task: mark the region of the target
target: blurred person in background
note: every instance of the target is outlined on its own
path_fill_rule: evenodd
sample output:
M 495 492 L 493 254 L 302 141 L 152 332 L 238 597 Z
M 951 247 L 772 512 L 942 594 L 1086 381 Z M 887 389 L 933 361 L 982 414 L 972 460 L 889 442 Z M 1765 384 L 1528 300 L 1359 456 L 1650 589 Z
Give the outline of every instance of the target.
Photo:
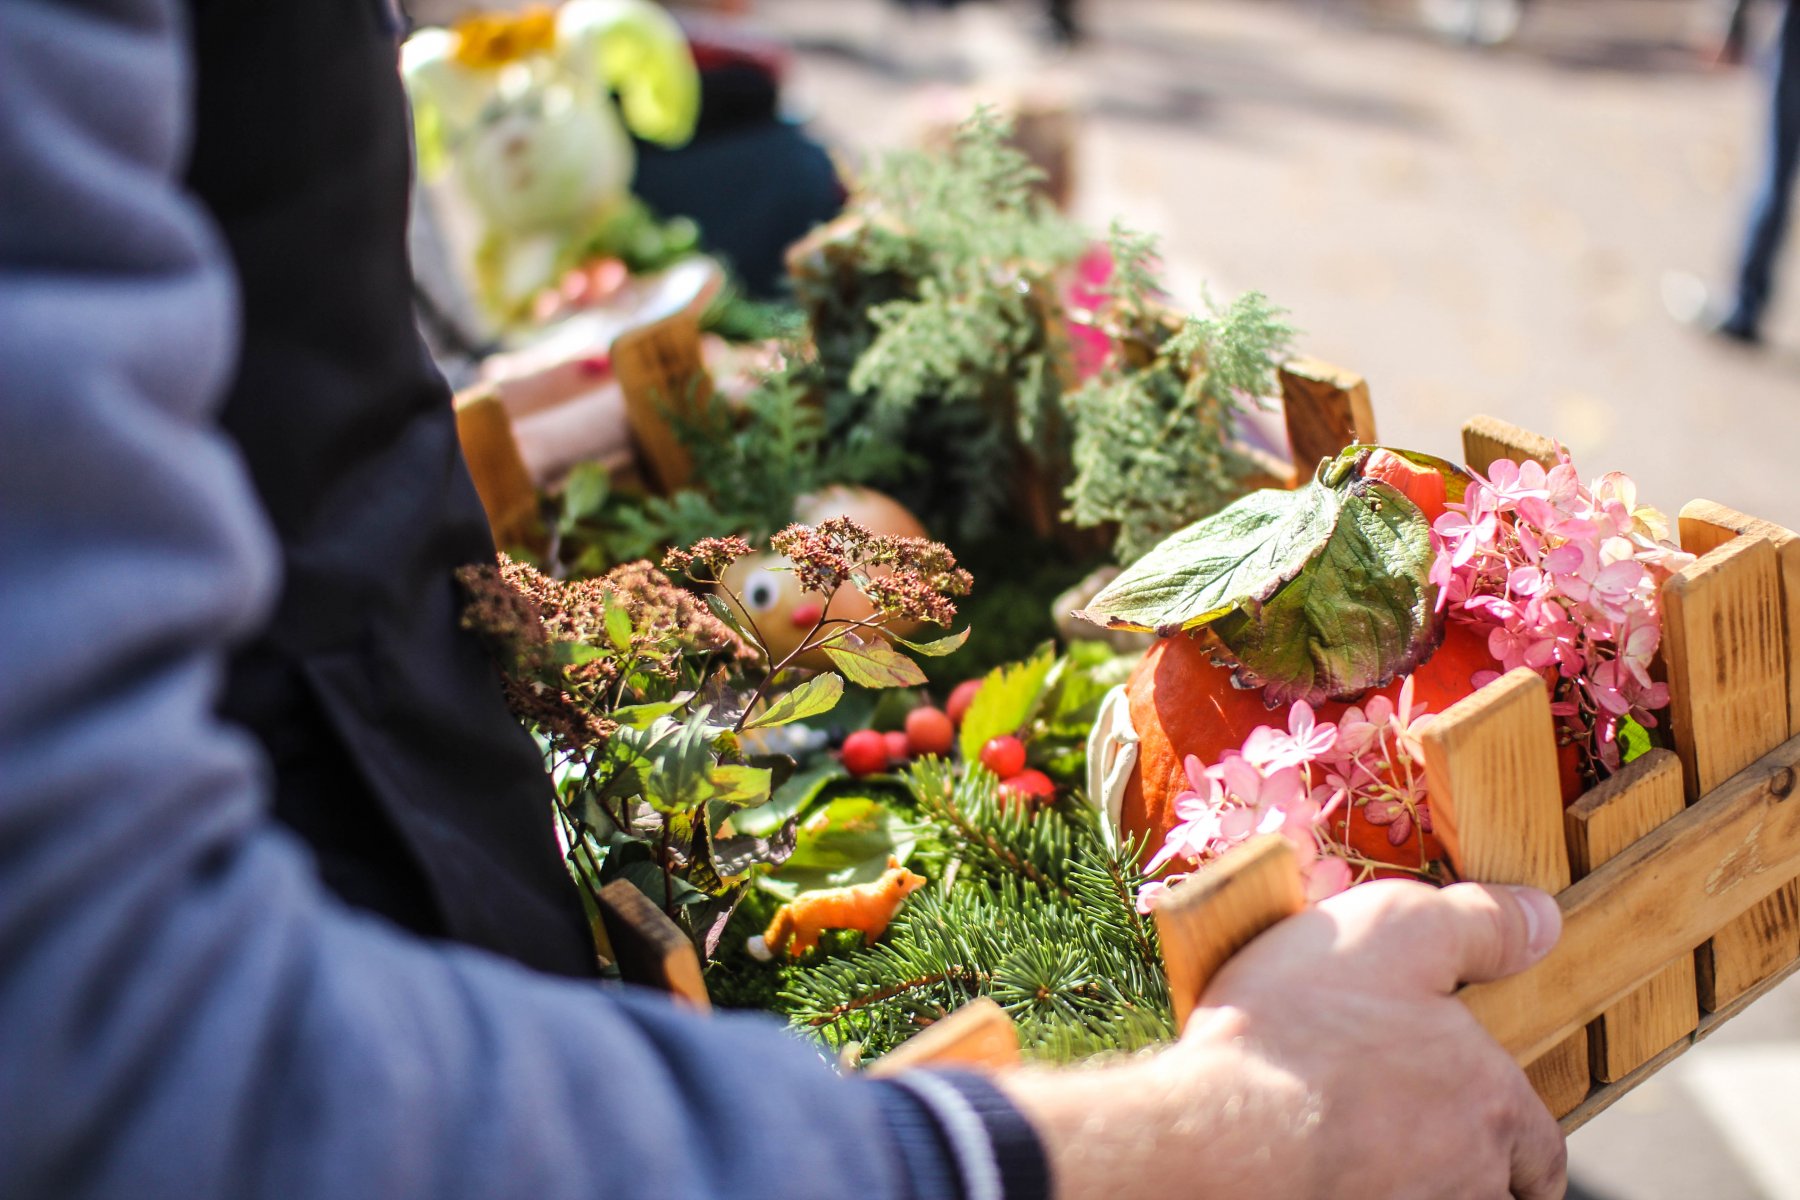
M 1273 931 L 1219 976 L 1202 1017 L 1175 1048 L 1103 1070 L 843 1080 L 767 1019 L 682 1013 L 661 997 L 552 976 L 591 973 L 593 963 L 550 841 L 547 781 L 485 672 L 458 641 L 450 565 L 492 553 L 449 424 L 448 396 L 410 327 L 404 248 L 408 150 L 392 10 L 377 0 L 8 0 L 0 20 L 0 631 L 0 1193 L 9 1199 L 629 1197 L 1077 1198 L 1122 1192 L 1268 1200 L 1561 1195 L 1561 1137 L 1519 1071 L 1450 994 L 1458 982 L 1506 975 L 1541 959 L 1559 930 L 1554 900 L 1522 889 L 1384 884 L 1359 889 Z M 1393 1130 L 1431 1129 L 1393 1154 Z
M 1764 144 L 1761 176 L 1748 218 L 1732 290 L 1725 302 L 1704 309 L 1701 320 L 1717 335 L 1749 345 L 1762 341 L 1763 321 L 1774 291 L 1777 262 L 1786 238 L 1796 169 L 1800 162 L 1800 21 L 1796 20 L 1793 0 L 1783 3 L 1779 32 L 1771 52 L 1768 132 Z

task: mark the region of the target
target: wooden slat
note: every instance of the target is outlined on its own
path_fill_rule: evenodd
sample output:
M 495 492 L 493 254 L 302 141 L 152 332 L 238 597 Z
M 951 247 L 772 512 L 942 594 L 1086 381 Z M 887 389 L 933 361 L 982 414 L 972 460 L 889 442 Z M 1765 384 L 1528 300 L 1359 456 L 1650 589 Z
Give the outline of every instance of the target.
M 710 1000 L 703 981 L 701 964 L 693 943 L 682 930 L 635 885 L 621 878 L 603 887 L 598 904 L 623 980 L 657 988 L 701 1010 L 710 1010 Z
M 1377 438 L 1368 385 L 1360 375 L 1318 360 L 1302 358 L 1283 364 L 1278 373 L 1296 478 L 1310 480 L 1322 459 L 1334 457 L 1352 443 L 1375 443 Z
M 538 535 L 538 495 L 514 437 L 509 415 L 496 392 L 486 390 L 457 397 L 455 408 L 458 437 L 462 452 L 490 525 L 494 540 L 502 548 L 530 544 Z
M 670 494 L 687 485 L 693 474 L 692 458 L 676 434 L 669 414 L 699 411 L 711 396 L 711 379 L 703 361 L 698 318 L 692 311 L 684 310 L 621 335 L 611 346 L 612 366 L 624 392 L 627 417 L 645 469 L 662 494 Z
M 1176 1027 L 1183 1028 L 1213 975 L 1232 955 L 1277 921 L 1304 909 L 1305 898 L 1300 870 L 1292 845 L 1280 834 L 1265 834 L 1251 839 L 1171 889 L 1153 911 L 1165 962 Z
M 1667 750 L 1652 750 L 1586 794 L 1565 812 L 1572 876 L 1580 880 L 1684 809 L 1685 803 L 1679 757 Z M 1638 989 L 1601 1014 L 1589 1028 L 1590 1052 L 1594 1077 L 1604 1083 L 1616 1082 L 1693 1031 L 1699 1020 L 1693 955 L 1684 952 Z
M 1767 537 L 1776 547 L 1780 565 L 1783 620 L 1788 659 L 1788 736 L 1800 736 L 1800 587 L 1800 534 L 1771 522 L 1751 517 L 1714 502 L 1702 499 L 1693 501 L 1682 508 L 1679 521 L 1681 545 L 1694 554 L 1705 554 L 1739 535 Z
M 1739 536 L 1713 548 L 1663 586 L 1664 652 L 1671 694 L 1671 731 L 1683 763 L 1689 800 L 1695 800 L 1787 738 L 1787 669 L 1782 627 L 1778 553 L 1768 538 Z M 1700 1000 L 1708 1012 L 1723 1006 L 1800 953 L 1800 893 L 1791 877 L 1766 902 L 1718 930 L 1698 958 Z
M 1545 683 L 1535 672 L 1522 667 L 1448 708 L 1421 732 L 1434 828 L 1463 880 L 1528 885 L 1556 894 L 1570 885 L 1571 873 L 1563 826 L 1563 810 L 1555 735 Z M 1543 1053 L 1525 1061 L 1527 1075 L 1554 1115 L 1561 1117 L 1585 1099 L 1591 1083 L 1586 1028 L 1578 1028 Z
M 1493 461 L 1504 457 L 1518 463 L 1532 458 L 1547 467 L 1556 465 L 1556 443 L 1551 439 L 1491 416 L 1480 415 L 1469 419 L 1461 428 L 1466 465 L 1485 475 Z
M 1016 1065 L 1021 1060 L 1016 1026 L 1001 1006 L 991 998 L 979 997 L 938 1021 L 870 1064 L 867 1070 L 870 1075 L 883 1076 L 922 1066 L 958 1065 L 998 1070 Z
M 1793 738 L 1558 895 L 1565 920 L 1561 939 L 1546 958 L 1528 971 L 1497 981 L 1464 987 L 1459 994 L 1487 1030 L 1520 1061 L 1532 1057 L 1599 1015 L 1677 956 L 1701 944 L 1713 931 L 1762 900 L 1800 870 L 1800 803 L 1794 799 L 1800 764 L 1800 738 Z
M 1565 1136 L 1571 1134 L 1689 1049 L 1715 1032 L 1728 1021 L 1788 979 L 1800 966 L 1798 960 L 1717 1011 L 1701 1017 L 1697 1028 L 1617 1082 L 1596 1088 L 1578 1108 L 1561 1119 L 1560 1126 Z

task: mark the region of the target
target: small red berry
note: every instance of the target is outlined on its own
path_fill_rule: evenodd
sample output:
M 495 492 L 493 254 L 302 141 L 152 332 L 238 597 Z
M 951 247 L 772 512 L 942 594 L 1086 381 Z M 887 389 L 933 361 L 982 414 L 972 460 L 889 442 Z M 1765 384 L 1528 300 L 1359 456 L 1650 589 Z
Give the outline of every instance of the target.
M 905 723 L 905 737 L 912 755 L 947 755 L 955 742 L 955 731 L 950 716 L 935 707 L 926 706 L 915 709 L 907 715 Z
M 987 741 L 980 754 L 980 762 L 1003 780 L 1017 775 L 1026 768 L 1026 750 L 1019 738 L 1011 735 L 1002 735 Z
M 1050 804 L 1055 798 L 1055 786 L 1053 781 L 1041 771 L 1034 769 L 1025 769 L 1001 781 L 998 791 L 1000 796 L 1008 799 L 1017 798 L 1030 801 L 1036 806 L 1041 807 Z
M 887 755 L 891 764 L 897 764 L 905 761 L 913 756 L 907 733 L 899 731 L 890 731 L 883 734 Z
M 951 692 L 946 705 L 947 714 L 954 725 L 960 726 L 967 711 L 981 687 L 983 679 L 971 679 L 960 684 Z
M 886 739 L 882 733 L 874 730 L 860 730 L 848 735 L 843 744 L 841 755 L 844 766 L 852 775 L 860 777 L 885 771 L 890 763 Z

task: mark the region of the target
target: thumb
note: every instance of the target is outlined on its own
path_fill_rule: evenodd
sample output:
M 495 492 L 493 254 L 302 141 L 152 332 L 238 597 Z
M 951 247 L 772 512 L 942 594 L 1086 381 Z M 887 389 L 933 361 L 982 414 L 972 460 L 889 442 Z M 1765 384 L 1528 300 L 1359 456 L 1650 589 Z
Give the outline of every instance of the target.
M 1439 960 L 1447 973 L 1440 981 L 1447 992 L 1459 984 L 1488 981 L 1521 972 L 1543 958 L 1559 939 L 1562 922 L 1560 908 L 1552 896 L 1536 888 L 1459 882 L 1437 892 L 1437 911 L 1445 952 Z

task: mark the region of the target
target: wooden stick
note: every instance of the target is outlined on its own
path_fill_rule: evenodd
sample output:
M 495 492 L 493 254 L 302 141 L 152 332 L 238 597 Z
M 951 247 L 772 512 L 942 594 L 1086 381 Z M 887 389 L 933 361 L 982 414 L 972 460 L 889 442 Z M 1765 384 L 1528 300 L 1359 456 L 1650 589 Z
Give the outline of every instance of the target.
M 1534 886 L 1555 894 L 1570 885 L 1571 873 L 1563 829 L 1563 810 L 1555 734 L 1545 682 L 1531 669 L 1521 668 L 1455 703 L 1421 731 L 1434 828 L 1462 879 Z M 1586 1029 L 1579 1028 L 1526 1063 L 1526 1072 L 1552 1112 L 1560 1118 L 1584 1100 L 1591 1084 Z
M 1800 738 L 1791 739 L 1558 895 L 1564 918 L 1563 936 L 1547 957 L 1530 970 L 1501 980 L 1465 987 L 1458 993 L 1485 1028 L 1520 1061 L 1534 1057 L 1600 1014 L 1661 969 L 1669 960 L 1700 945 L 1713 931 L 1762 900 L 1800 870 L 1800 803 L 1794 799 L 1800 766 Z
M 703 361 L 698 318 L 693 312 L 684 310 L 621 335 L 611 346 L 612 366 L 624 392 L 627 417 L 645 469 L 663 494 L 671 494 L 687 485 L 694 471 L 691 457 L 677 435 L 669 413 L 698 413 L 711 396 L 711 379 Z
M 1769 538 L 1737 536 L 1711 550 L 1668 581 L 1663 588 L 1664 650 L 1671 695 L 1670 720 L 1677 751 L 1683 760 L 1689 801 L 1697 799 L 1787 738 L 1788 669 L 1783 638 L 1778 553 Z M 1700 1001 L 1709 1012 L 1718 1009 L 1800 954 L 1800 886 L 1791 877 L 1766 902 L 1716 932 L 1698 958 Z
M 1496 459 L 1505 458 L 1518 462 L 1534 459 L 1547 468 L 1556 464 L 1556 443 L 1551 439 L 1491 416 L 1479 415 L 1466 421 L 1462 428 L 1465 463 L 1475 471 L 1485 474 Z
M 457 430 L 463 456 L 487 516 L 495 542 L 501 549 L 530 543 L 537 536 L 539 520 L 537 492 L 514 437 L 509 415 L 495 391 L 485 390 L 457 396 L 455 403 Z
M 872 1076 L 885 1076 L 918 1066 L 957 1064 L 996 1070 L 1016 1066 L 1021 1058 L 1016 1026 L 1003 1008 L 991 998 L 979 997 L 939 1020 L 871 1064 L 866 1071 Z
M 1679 814 L 1685 806 L 1680 759 L 1670 751 L 1654 749 L 1587 793 L 1564 813 L 1573 878 L 1582 879 L 1655 828 Z M 1699 1018 L 1693 955 L 1683 952 L 1637 990 L 1601 1014 L 1589 1028 L 1591 1062 L 1595 1078 L 1606 1084 L 1618 1081 L 1696 1029 Z
M 1377 440 L 1375 421 L 1367 383 L 1360 375 L 1318 360 L 1301 358 L 1285 363 L 1278 372 L 1295 475 L 1299 480 L 1310 480 L 1322 459 L 1332 458 L 1352 443 L 1373 443 Z
M 657 988 L 703 1011 L 711 1008 L 697 952 L 688 936 L 635 885 L 621 878 L 605 886 L 599 896 L 599 907 L 622 977 L 629 982 Z
M 1236 952 L 1276 922 L 1305 908 L 1305 897 L 1298 862 L 1291 844 L 1278 833 L 1255 836 L 1171 889 L 1153 911 L 1163 951 L 1176 1027 L 1183 1028 L 1214 974 Z

